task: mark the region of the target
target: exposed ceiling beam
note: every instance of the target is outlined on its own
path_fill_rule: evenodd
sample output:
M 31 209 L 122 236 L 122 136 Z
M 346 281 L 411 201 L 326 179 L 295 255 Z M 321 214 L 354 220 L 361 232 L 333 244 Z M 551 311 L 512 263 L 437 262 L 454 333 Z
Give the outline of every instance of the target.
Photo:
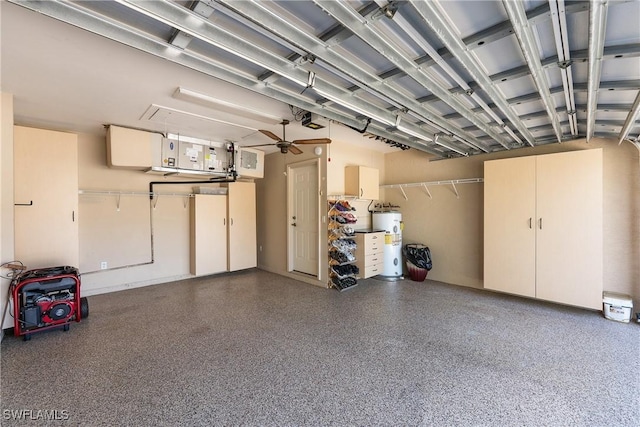
M 608 5 L 607 1 L 595 0 L 590 0 L 589 19 L 589 34 L 588 61 L 589 63 L 587 85 L 588 85 L 587 96 L 587 128 L 586 139 L 588 143 L 593 135 L 596 118 L 598 91 L 600 84 L 602 61 L 602 57 L 604 49 L 604 43 L 606 27 L 606 21 Z
M 411 3 L 418 13 L 421 19 L 425 21 L 435 32 L 445 45 L 454 55 L 472 77 L 473 79 L 494 102 L 498 107 L 500 111 L 513 125 L 520 133 L 529 145 L 534 146 L 534 138 L 527 128 L 518 121 L 515 112 L 511 109 L 503 96 L 494 86 L 478 62 L 476 57 L 470 54 L 460 37 L 456 33 L 452 24 L 445 15 L 437 4 L 433 2 L 415 1 L 411 1 Z M 506 123 L 499 119 L 498 122 L 516 141 L 521 142 L 520 138 L 516 136 Z
M 21 6 L 126 45 L 203 73 L 229 83 L 293 106 L 315 113 L 334 121 L 356 128 L 364 127 L 364 122 L 333 108 L 317 104 L 297 93 L 281 89 L 258 80 L 253 76 L 228 67 L 211 59 L 206 59 L 201 55 L 193 54 L 188 51 L 174 48 L 166 41 L 162 41 L 143 32 L 135 30 L 109 18 L 97 16 L 83 8 L 81 4 L 65 2 L 23 2 L 8 0 Z M 442 156 L 443 152 L 437 148 L 388 131 L 383 127 L 372 125 L 367 130 L 386 139 L 395 141 L 438 156 Z
M 573 77 L 568 39 L 568 28 L 566 20 L 565 0 L 549 0 L 549 4 L 551 11 L 551 18 L 558 57 L 558 66 L 560 69 L 564 90 L 566 110 L 569 119 L 571 134 L 575 137 L 578 133 L 577 124 L 577 119 L 573 86 Z
M 522 52 L 531 72 L 531 75 L 539 93 L 544 106 L 554 129 L 558 142 L 562 142 L 562 132 L 557 115 L 555 111 L 555 105 L 552 99 L 549 89 L 549 82 L 546 74 L 541 65 L 539 49 L 536 44 L 533 29 L 527 18 L 523 3 L 516 1 L 503 0 L 503 4 L 511 21 Z
M 638 92 L 632 107 L 628 114 L 622 129 L 619 135 L 619 144 L 621 144 L 623 140 L 627 137 L 630 131 L 634 125 L 637 119 L 640 114 L 640 92 Z
M 136 0 L 115 0 L 123 5 L 172 27 L 183 31 L 204 42 L 221 49 L 259 66 L 271 70 L 303 88 L 309 87 L 309 73 L 295 64 L 274 53 L 267 51 L 234 33 L 218 26 L 176 3 L 170 2 L 152 2 Z M 355 97 L 347 90 L 320 78 L 315 78 L 312 86 L 315 92 L 327 98 L 341 106 L 391 126 L 396 122 L 396 116 L 384 109 Z M 432 142 L 432 138 L 425 134 L 423 129 L 411 123 L 406 123 L 404 127 L 409 135 L 421 134 L 422 145 L 429 147 L 426 142 Z
M 366 21 L 352 8 L 350 4 L 342 0 L 327 2 L 320 0 L 313 0 L 316 4 L 332 16 L 345 27 L 349 29 L 361 39 L 368 44 L 426 88 L 436 95 L 453 109 L 462 113 L 468 114 L 467 118 L 485 132 L 501 142 L 505 148 L 509 147 L 504 137 L 474 115 L 470 114 L 470 109 L 454 96 L 453 96 L 437 81 L 403 52 L 399 50 L 391 40 L 383 34 L 370 22 Z
M 326 43 L 289 20 L 285 20 L 277 11 L 271 9 L 274 5 L 260 2 L 236 1 L 225 2 L 227 6 L 238 14 L 249 19 L 285 39 L 302 47 L 314 57 L 314 67 L 321 67 L 330 72 L 337 73 L 346 80 L 354 82 L 347 90 L 353 92 L 355 88 L 359 88 L 393 105 L 400 110 L 407 109 L 416 113 L 420 119 L 424 120 L 441 131 L 460 137 L 475 150 L 487 151 L 480 142 L 454 125 L 442 119 L 438 113 L 427 109 L 413 98 L 387 84 L 374 73 L 367 72 L 344 56 L 335 51 Z M 299 66 L 304 68 L 306 63 L 300 61 Z M 392 126 L 396 123 L 386 123 Z

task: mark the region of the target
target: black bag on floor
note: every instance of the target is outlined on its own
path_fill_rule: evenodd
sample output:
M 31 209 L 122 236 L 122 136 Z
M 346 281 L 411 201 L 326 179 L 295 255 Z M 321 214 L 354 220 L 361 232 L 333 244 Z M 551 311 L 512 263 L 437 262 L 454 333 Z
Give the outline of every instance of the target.
M 403 251 L 405 258 L 410 262 L 417 267 L 428 270 L 432 270 L 432 262 L 430 250 L 427 246 L 420 244 L 408 244 L 404 246 Z

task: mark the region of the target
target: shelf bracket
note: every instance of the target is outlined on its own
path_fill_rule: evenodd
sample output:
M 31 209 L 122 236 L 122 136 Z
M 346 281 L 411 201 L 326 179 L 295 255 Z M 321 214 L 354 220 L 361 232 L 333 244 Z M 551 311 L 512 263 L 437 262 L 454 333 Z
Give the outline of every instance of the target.
M 408 198 L 402 186 L 399 186 L 399 188 L 403 195 L 404 199 L 408 201 Z
M 430 199 L 432 199 L 432 196 L 429 190 L 427 185 L 424 182 L 422 185 L 427 194 Z
M 120 207 L 121 195 L 119 192 L 116 196 L 116 211 L 120 212 Z
M 406 201 L 408 198 L 404 190 L 405 188 L 414 187 L 422 187 L 425 191 L 431 200 L 433 197 L 428 188 L 429 186 L 444 185 L 451 185 L 454 193 L 459 200 L 460 196 L 456 186 L 456 184 L 482 183 L 484 178 L 462 178 L 464 179 L 446 180 L 427 182 L 419 182 L 396 184 L 392 184 L 380 185 L 380 188 L 399 188 L 403 195 Z
M 454 182 L 451 182 L 451 184 L 455 193 L 457 199 L 459 199 L 459 194 L 456 187 Z

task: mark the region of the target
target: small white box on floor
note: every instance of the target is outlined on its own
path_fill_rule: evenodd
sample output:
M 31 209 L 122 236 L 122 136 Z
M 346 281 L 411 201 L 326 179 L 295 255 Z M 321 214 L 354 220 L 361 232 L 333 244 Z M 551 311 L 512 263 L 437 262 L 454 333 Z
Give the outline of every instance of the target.
M 612 320 L 623 322 L 629 322 L 631 318 L 631 314 L 633 305 L 631 297 L 629 295 L 618 293 L 605 291 L 603 294 L 603 311 L 605 318 Z

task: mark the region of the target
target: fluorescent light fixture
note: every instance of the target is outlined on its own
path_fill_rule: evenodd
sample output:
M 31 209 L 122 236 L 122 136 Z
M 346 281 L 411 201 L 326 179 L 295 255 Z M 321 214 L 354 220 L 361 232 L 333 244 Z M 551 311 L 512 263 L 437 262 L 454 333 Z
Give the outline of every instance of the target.
M 283 70 L 281 65 L 273 65 L 278 60 L 275 55 L 263 50 L 257 52 L 257 47 L 253 46 L 248 50 L 243 48 L 243 43 L 237 35 L 220 27 L 215 27 L 204 18 L 193 17 L 192 12 L 177 4 L 170 2 L 153 1 L 149 2 L 140 2 L 133 0 L 113 0 L 148 17 L 170 26 L 189 35 L 226 51 L 243 59 L 280 75 L 305 88 L 306 82 Z M 212 30 L 223 34 L 211 34 Z
M 550 0 L 549 3 L 557 53 L 558 55 L 558 64 L 560 68 L 564 91 L 566 108 L 569 115 L 569 122 L 572 136 L 576 136 L 578 133 L 576 116 L 570 112 L 575 111 L 575 101 L 571 69 L 569 67 L 571 63 L 570 58 L 570 51 L 568 41 L 566 17 L 565 5 L 564 0 Z
M 439 141 L 437 137 L 433 138 L 427 137 L 409 129 L 401 125 L 397 127 L 397 130 L 408 134 L 417 138 L 421 140 L 428 141 L 432 141 L 436 144 L 451 151 L 453 151 L 459 154 L 464 156 L 468 156 L 468 153 L 459 150 L 455 148 L 443 143 Z
M 173 93 L 174 98 L 183 100 L 207 107 L 220 111 L 231 113 L 242 117 L 274 125 L 280 123 L 282 119 L 276 116 L 229 102 L 201 93 L 187 89 L 179 86 Z

